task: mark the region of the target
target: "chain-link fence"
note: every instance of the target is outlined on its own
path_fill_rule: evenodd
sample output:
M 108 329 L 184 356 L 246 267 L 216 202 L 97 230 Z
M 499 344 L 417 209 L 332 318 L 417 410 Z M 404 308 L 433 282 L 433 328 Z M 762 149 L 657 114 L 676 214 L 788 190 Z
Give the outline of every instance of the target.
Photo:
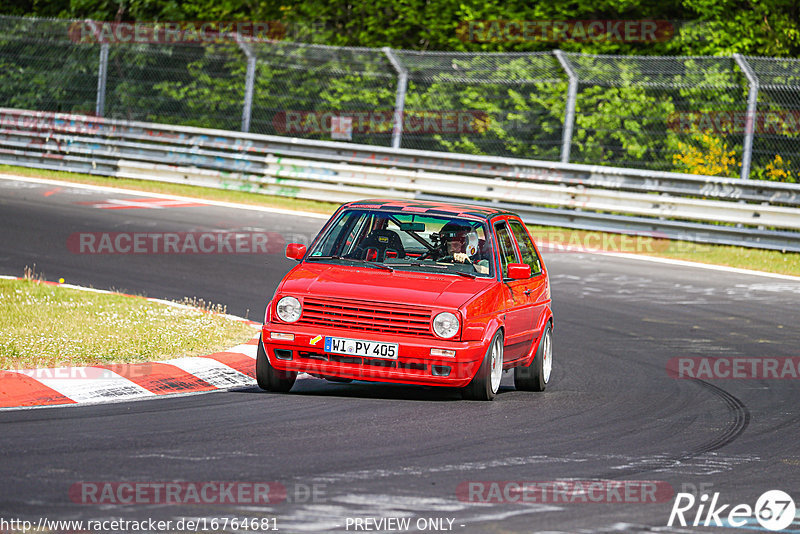
M 242 38 L 241 34 L 211 42 L 166 42 L 162 39 L 124 39 L 113 31 L 84 32 L 98 22 L 0 17 L 0 106 L 207 127 L 322 140 L 557 161 L 796 182 L 800 180 L 800 60 L 751 57 L 704 57 L 606 56 L 566 53 L 459 53 L 335 47 Z

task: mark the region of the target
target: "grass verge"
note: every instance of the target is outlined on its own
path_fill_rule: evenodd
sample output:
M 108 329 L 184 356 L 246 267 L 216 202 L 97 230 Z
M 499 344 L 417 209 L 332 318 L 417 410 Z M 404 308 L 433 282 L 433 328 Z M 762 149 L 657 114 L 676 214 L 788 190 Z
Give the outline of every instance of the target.
M 51 285 L 28 279 L 18 280 L 0 279 L 0 369 L 50 368 L 55 367 L 155 361 L 186 356 L 200 356 L 220 351 L 250 340 L 256 332 L 252 326 L 203 309 L 169 305 L 117 294 L 98 293 Z
M 613 252 L 617 251 L 746 269 L 791 275 L 800 276 L 800 254 L 732 246 L 702 244 L 684 241 L 649 239 L 642 243 L 627 246 L 619 234 L 528 225 L 536 240 L 557 241 L 591 249 L 596 248 Z M 337 208 L 338 204 L 275 196 L 260 195 L 255 193 L 128 179 L 121 179 L 61 171 L 40 170 L 14 166 L 0 165 L 0 172 L 24 176 L 49 178 L 73 182 L 116 187 L 141 191 L 178 195 L 196 198 L 330 214 Z

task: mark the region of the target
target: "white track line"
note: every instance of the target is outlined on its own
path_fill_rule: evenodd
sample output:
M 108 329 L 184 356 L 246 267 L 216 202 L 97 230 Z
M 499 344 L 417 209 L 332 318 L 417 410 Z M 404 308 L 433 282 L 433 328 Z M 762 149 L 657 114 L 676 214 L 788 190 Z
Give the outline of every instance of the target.
M 78 183 L 48 179 L 19 176 L 0 173 L 0 179 L 66 187 L 119 194 L 126 194 L 135 196 L 193 202 L 207 205 L 279 214 L 291 215 L 324 220 L 330 219 L 330 215 L 302 211 L 268 207 L 204 199 L 167 194 L 134 190 L 129 189 Z

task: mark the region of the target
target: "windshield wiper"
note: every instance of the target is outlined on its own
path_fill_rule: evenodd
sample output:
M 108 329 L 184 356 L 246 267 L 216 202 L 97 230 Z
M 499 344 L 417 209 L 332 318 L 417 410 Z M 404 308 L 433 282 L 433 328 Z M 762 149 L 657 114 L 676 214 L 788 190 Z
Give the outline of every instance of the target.
M 435 265 L 430 264 L 426 264 L 419 262 L 400 262 L 398 263 L 392 263 L 392 265 L 397 266 L 408 266 L 427 267 L 435 267 Z
M 391 265 L 398 266 L 411 266 L 428 268 L 432 268 L 437 270 L 446 274 L 455 274 L 463 277 L 467 277 L 473 279 L 477 278 L 477 276 L 473 274 L 455 270 L 450 270 L 447 265 L 439 264 L 430 264 L 418 262 L 405 262 L 401 263 L 394 263 Z
M 371 262 L 366 260 L 355 258 L 344 257 L 337 255 L 328 255 L 326 256 L 311 256 L 307 259 L 311 260 L 322 259 L 334 259 L 347 261 L 359 263 L 372 267 L 381 269 L 386 270 L 390 272 L 394 272 L 394 269 L 392 267 L 379 263 Z
M 357 262 L 365 265 L 386 270 L 390 272 L 394 272 L 394 269 L 391 267 L 381 263 L 372 262 L 367 260 L 354 258 L 339 258 L 349 261 Z
M 473 274 L 459 271 L 452 271 L 448 270 L 446 274 L 454 274 L 472 279 L 478 278 L 477 277 L 477 276 Z

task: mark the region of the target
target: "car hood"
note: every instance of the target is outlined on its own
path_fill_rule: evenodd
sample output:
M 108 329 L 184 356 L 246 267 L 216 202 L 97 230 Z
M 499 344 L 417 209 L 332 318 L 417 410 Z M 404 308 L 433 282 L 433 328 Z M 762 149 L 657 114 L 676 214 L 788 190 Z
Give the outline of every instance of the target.
M 278 289 L 279 293 L 299 296 L 312 295 L 318 297 L 328 297 L 449 308 L 459 308 L 477 295 L 489 289 L 495 281 L 491 278 L 469 278 L 458 276 L 396 270 L 392 272 L 369 267 L 347 266 L 304 262 L 288 273 Z

